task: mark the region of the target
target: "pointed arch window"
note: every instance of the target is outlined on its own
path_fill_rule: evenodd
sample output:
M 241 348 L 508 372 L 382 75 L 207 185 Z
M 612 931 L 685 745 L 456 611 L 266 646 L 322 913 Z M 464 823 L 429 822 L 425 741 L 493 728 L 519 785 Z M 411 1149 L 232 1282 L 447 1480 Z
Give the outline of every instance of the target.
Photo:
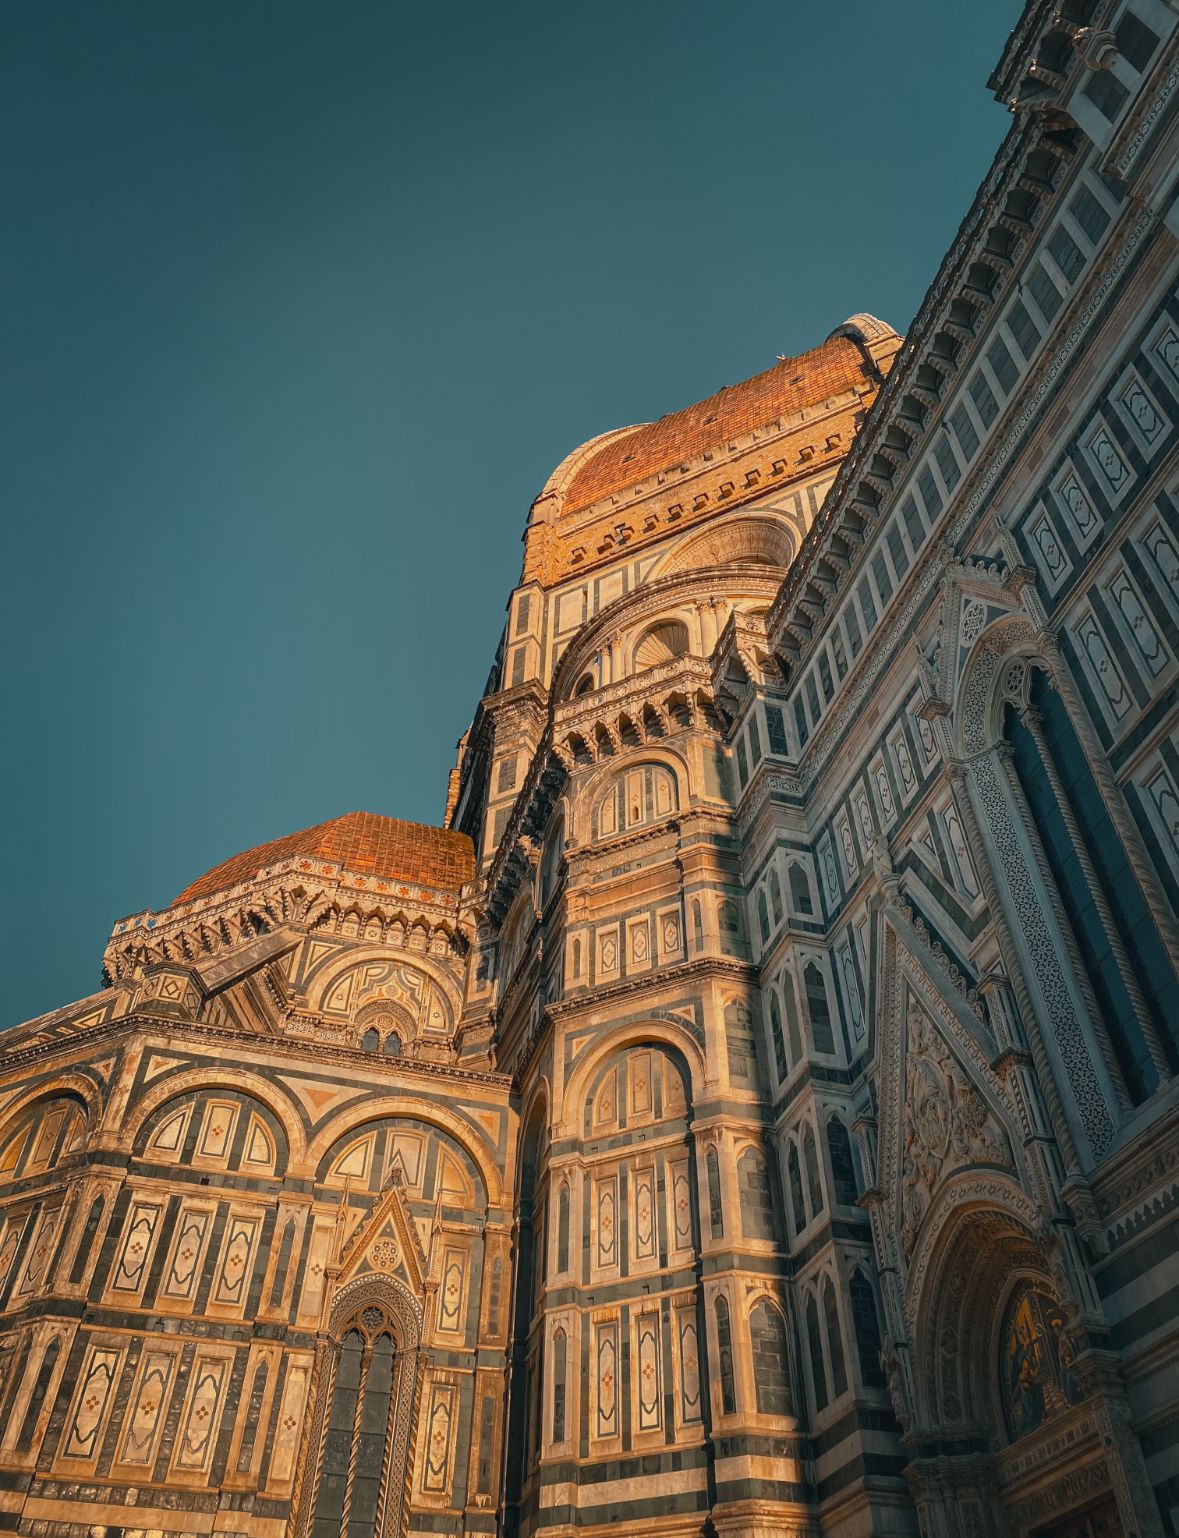
M 857 1268 L 852 1275 L 848 1289 L 854 1327 L 861 1380 L 866 1387 L 883 1387 L 885 1380 L 881 1364 L 881 1336 L 874 1288 L 868 1278 Z
M 562 1274 L 569 1269 L 570 1193 L 568 1185 L 562 1184 L 558 1197 L 557 1271 Z
M 783 1416 L 791 1414 L 787 1336 L 785 1323 L 779 1308 L 763 1297 L 751 1309 L 749 1317 L 757 1413 Z
M 771 870 L 769 880 L 769 889 L 771 908 L 775 927 L 782 921 L 784 914 L 782 893 L 780 880 L 776 870 Z
M 827 1054 L 834 1054 L 834 1038 L 826 985 L 820 967 L 814 961 L 808 962 L 804 970 L 804 984 L 807 1009 L 810 1019 L 813 1044 L 816 1051 Z
M 388 1467 L 399 1443 L 394 1427 L 398 1417 L 408 1421 L 412 1371 L 409 1361 L 399 1355 L 391 1313 L 377 1301 L 361 1307 L 343 1328 L 333 1367 L 322 1424 L 320 1464 L 312 1499 L 310 1538 L 376 1538 L 399 1507 L 403 1472 Z
M 70 1285 L 77 1285 L 83 1281 L 87 1266 L 104 1210 L 104 1198 L 99 1196 L 92 1202 L 71 1268 L 69 1275 Z
M 815 1141 L 812 1129 L 808 1124 L 803 1137 L 803 1159 L 805 1165 L 810 1206 L 812 1217 L 824 1211 L 824 1200 L 821 1179 L 819 1172 Z
M 718 1155 L 715 1148 L 711 1147 L 707 1151 L 705 1161 L 709 1203 L 711 1237 L 715 1239 L 723 1237 L 723 1213 Z
M 843 1205 L 854 1205 L 858 1202 L 859 1194 L 856 1181 L 853 1157 L 849 1134 L 841 1119 L 834 1114 L 828 1119 L 826 1131 L 829 1158 L 834 1185 L 835 1201 Z
M 806 1304 L 805 1317 L 811 1380 L 816 1411 L 821 1411 L 827 1407 L 829 1395 L 816 1298 L 811 1293 Z
M 771 989 L 769 996 L 769 1011 L 775 1063 L 779 1084 L 786 1079 L 789 1069 L 789 1064 L 780 1008 L 775 990 Z
M 808 1220 L 805 1202 L 797 1143 L 792 1141 L 788 1147 L 787 1161 L 792 1213 L 796 1236 L 804 1230 Z
M 787 1030 L 787 1039 L 789 1058 L 791 1066 L 797 1064 L 803 1056 L 801 1037 L 793 978 L 788 970 L 782 974 L 782 988 Z
M 553 1339 L 553 1386 L 552 1441 L 557 1444 L 566 1441 L 567 1345 L 567 1337 L 564 1329 L 559 1328 L 555 1333 Z
M 56 1368 L 61 1348 L 60 1340 L 54 1339 L 47 1346 L 31 1392 L 16 1443 L 16 1452 L 26 1453 L 31 1451 L 37 1434 L 39 1422 Z
M 837 1397 L 846 1391 L 848 1386 L 840 1320 L 834 1286 L 828 1276 L 823 1285 L 824 1312 L 833 1389 L 833 1393 Z
M 1030 692 L 1031 711 L 1023 718 L 1008 706 L 1004 731 L 1012 750 L 1012 761 L 1108 1036 L 1132 1102 L 1140 1104 L 1158 1086 L 1158 1070 L 1143 1030 L 1146 1024 L 1162 1047 L 1172 1071 L 1179 1065 L 1179 987 L 1151 915 L 1063 703 L 1042 672 L 1034 671 Z M 1069 828 L 1070 821 L 1084 830 L 1085 847 L 1099 891 L 1091 887 Z M 1129 988 L 1138 990 L 1146 1018 L 1140 1019 Z M 1101 899 L 1112 922 L 1108 929 L 1099 907 Z
M 761 889 L 757 896 L 757 910 L 759 929 L 763 946 L 768 943 L 771 932 L 765 889 Z
M 721 1295 L 715 1301 L 715 1312 L 722 1406 L 723 1414 L 734 1414 L 736 1409 L 734 1369 L 729 1308 L 727 1300 Z
M 749 1147 L 744 1150 L 737 1161 L 737 1174 L 743 1237 L 770 1240 L 774 1233 L 774 1215 L 768 1168 L 765 1160 L 756 1149 Z
M 813 906 L 808 878 L 801 864 L 796 861 L 789 866 L 788 876 L 792 906 L 795 912 L 802 916 L 813 916 Z

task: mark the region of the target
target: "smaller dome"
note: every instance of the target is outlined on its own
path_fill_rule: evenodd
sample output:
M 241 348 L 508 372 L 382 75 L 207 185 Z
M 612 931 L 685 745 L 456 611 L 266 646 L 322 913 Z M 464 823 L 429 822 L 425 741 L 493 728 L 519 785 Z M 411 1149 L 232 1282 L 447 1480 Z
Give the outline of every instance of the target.
M 868 344 L 901 340 L 899 333 L 885 322 L 867 312 L 860 312 L 848 318 L 829 334 L 828 341 L 836 338 L 847 337 Z

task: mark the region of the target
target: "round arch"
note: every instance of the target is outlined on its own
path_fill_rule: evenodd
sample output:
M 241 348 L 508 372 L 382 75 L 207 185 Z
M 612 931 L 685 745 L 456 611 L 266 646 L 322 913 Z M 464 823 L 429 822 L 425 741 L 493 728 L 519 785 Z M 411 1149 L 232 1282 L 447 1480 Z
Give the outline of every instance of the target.
M 490 1207 L 502 1205 L 503 1184 L 495 1150 L 486 1135 L 459 1114 L 432 1101 L 398 1095 L 377 1097 L 363 1102 L 362 1108 L 355 1102 L 335 1115 L 317 1131 L 305 1150 L 306 1167 L 313 1172 L 334 1142 L 374 1121 L 390 1117 L 400 1117 L 428 1123 L 451 1135 L 472 1161 L 483 1183 L 485 1199 Z
M 963 758 L 972 758 L 994 746 L 1002 736 L 1002 706 L 1022 690 L 1028 661 L 1040 661 L 1035 632 L 1026 618 L 1013 614 L 995 622 L 980 634 L 968 656 L 959 681 L 953 716 L 954 749 Z
M 343 947 L 342 951 L 327 957 L 304 978 L 309 1010 L 318 1011 L 331 988 L 349 971 L 373 962 L 384 964 L 394 962 L 420 972 L 437 985 L 442 992 L 451 1015 L 450 1026 L 452 1032 L 462 1013 L 462 994 L 458 983 L 449 969 L 421 951 L 405 951 L 385 945 L 361 944 Z
M 640 768 L 646 764 L 657 764 L 669 770 L 675 780 L 678 809 L 682 810 L 689 804 L 691 792 L 690 768 L 686 757 L 676 750 L 661 744 L 644 744 L 643 749 L 622 765 L 610 757 L 596 767 L 586 778 L 579 794 L 570 807 L 566 823 L 569 843 L 585 844 L 593 841 L 592 823 L 594 812 L 607 784 L 621 774 Z
M 717 524 L 688 539 L 670 552 L 650 573 L 648 581 L 685 572 L 695 572 L 707 567 L 753 564 L 774 567 L 784 571 L 789 567 L 797 551 L 797 538 L 788 523 L 761 516 L 738 518 Z
M 38 1104 L 57 1098 L 75 1097 L 81 1101 L 87 1117 L 87 1132 L 89 1137 L 101 1126 L 103 1109 L 98 1085 L 80 1073 L 64 1071 L 25 1089 L 0 1109 L 0 1138 L 24 1114 Z
M 560 1122 L 554 1124 L 553 1137 L 580 1137 L 579 1110 L 585 1102 L 589 1085 L 597 1069 L 610 1055 L 634 1046 L 662 1045 L 674 1048 L 684 1059 L 688 1072 L 692 1104 L 702 1094 L 706 1076 L 706 1062 L 702 1048 L 684 1025 L 655 1018 L 623 1025 L 597 1041 L 575 1065 L 561 1092 Z
M 208 1069 L 193 1069 L 166 1076 L 156 1081 L 129 1106 L 123 1128 L 132 1142 L 151 1114 L 172 1099 L 192 1090 L 216 1091 L 221 1090 L 248 1094 L 272 1112 L 283 1127 L 288 1143 L 288 1173 L 295 1173 L 304 1163 L 306 1156 L 306 1128 L 298 1107 L 271 1082 L 247 1070 L 235 1067 L 231 1076 Z

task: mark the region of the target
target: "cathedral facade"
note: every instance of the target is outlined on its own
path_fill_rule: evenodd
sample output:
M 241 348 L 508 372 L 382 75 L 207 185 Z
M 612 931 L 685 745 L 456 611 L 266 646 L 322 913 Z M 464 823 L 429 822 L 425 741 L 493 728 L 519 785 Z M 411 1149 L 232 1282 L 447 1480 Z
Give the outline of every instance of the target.
M 657 422 L 604 434 L 569 455 L 533 504 L 502 642 L 448 787 L 442 828 L 354 812 L 227 859 L 163 908 L 115 924 L 99 993 L 6 1033 L 0 1064 L 0 1531 L 50 1538 L 300 1538 L 913 1535 L 929 1538 L 1163 1538 L 1179 1528 L 1179 11 L 1169 0 L 1031 0 L 990 81 L 1013 122 L 906 339 L 869 314 L 853 315 L 810 351 Z

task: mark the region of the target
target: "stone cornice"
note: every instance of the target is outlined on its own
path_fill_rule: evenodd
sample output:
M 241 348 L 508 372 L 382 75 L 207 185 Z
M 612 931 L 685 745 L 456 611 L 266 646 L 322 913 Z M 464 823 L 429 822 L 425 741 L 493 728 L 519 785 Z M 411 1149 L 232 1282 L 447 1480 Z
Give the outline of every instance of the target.
M 82 1036 L 66 1038 L 24 1049 L 15 1048 L 0 1058 L 0 1070 L 6 1076 L 29 1065 L 82 1050 L 87 1060 L 92 1058 L 94 1046 L 134 1035 L 173 1043 L 177 1035 L 204 1046 L 231 1046 L 238 1060 L 251 1051 L 286 1058 L 309 1070 L 329 1065 L 353 1068 L 369 1078 L 378 1068 L 388 1068 L 391 1079 L 401 1075 L 427 1079 L 440 1077 L 503 1089 L 510 1087 L 508 1075 L 464 1068 L 456 1064 L 419 1061 L 404 1057 L 382 1059 L 356 1048 L 344 1048 L 321 1041 L 285 1035 L 253 1035 L 196 1021 L 177 1022 L 173 1027 L 156 1016 L 131 1013 L 103 1023 Z

